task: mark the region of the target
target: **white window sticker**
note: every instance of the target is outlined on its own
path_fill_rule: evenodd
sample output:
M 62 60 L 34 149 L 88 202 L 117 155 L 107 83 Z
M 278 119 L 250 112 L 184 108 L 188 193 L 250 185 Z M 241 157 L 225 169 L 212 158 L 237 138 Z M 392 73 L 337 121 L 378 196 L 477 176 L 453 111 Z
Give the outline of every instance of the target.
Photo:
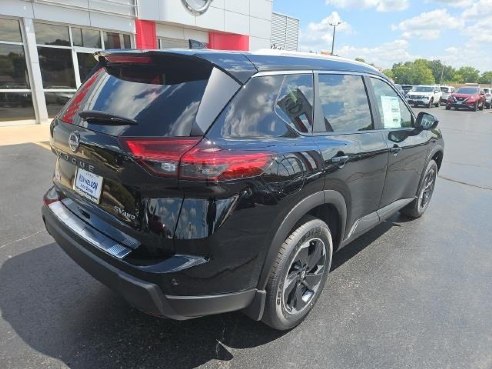
M 398 97 L 388 96 L 381 96 L 382 111 L 384 128 L 401 128 L 401 116 L 400 105 Z

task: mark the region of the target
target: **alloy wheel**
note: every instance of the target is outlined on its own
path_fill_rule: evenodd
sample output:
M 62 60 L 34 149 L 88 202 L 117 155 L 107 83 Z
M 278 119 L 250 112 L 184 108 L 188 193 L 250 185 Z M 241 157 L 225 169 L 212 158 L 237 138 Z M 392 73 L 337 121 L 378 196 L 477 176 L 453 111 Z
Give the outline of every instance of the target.
M 435 185 L 436 177 L 437 173 L 435 169 L 431 168 L 426 174 L 423 181 L 423 185 L 422 190 L 419 197 L 419 208 L 421 209 L 425 209 L 428 205 L 431 199 Z
M 292 261 L 283 284 L 282 299 L 283 305 L 286 311 L 291 314 L 298 314 L 308 307 L 310 303 L 318 292 L 325 272 L 326 254 L 326 245 L 320 238 L 313 238 L 303 243 L 298 250 Z

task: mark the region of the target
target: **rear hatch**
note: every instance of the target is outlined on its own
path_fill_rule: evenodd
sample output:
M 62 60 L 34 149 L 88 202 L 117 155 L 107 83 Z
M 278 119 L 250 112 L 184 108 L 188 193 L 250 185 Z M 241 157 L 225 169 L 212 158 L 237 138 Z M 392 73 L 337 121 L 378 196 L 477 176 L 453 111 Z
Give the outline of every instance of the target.
M 71 201 L 64 202 L 76 215 L 106 235 L 120 241 L 127 236 L 129 243 L 139 245 L 137 255 L 143 258 L 164 257 L 174 252 L 172 239 L 184 196 L 178 185 L 178 166 L 181 156 L 199 143 L 205 132 L 240 86 L 238 82 L 208 61 L 194 56 L 160 52 L 109 54 L 102 57 L 96 69 L 53 121 L 51 145 L 58 157 L 54 177 L 55 186 Z

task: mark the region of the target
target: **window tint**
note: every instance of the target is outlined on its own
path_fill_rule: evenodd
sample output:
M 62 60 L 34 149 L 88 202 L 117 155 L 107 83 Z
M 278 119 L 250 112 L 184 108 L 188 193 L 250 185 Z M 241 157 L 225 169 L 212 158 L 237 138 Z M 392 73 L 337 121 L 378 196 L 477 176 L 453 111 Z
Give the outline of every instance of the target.
M 389 84 L 379 79 L 371 78 L 371 81 L 374 91 L 378 109 L 380 114 L 383 126 L 385 129 L 400 128 L 409 128 L 413 126 L 412 121 L 412 115 L 409 109 L 401 99 L 397 93 L 393 90 Z
M 335 75 L 323 74 L 319 76 L 319 97 L 324 117 L 324 123 L 318 124 L 315 130 L 319 132 L 350 132 L 374 129 L 367 95 L 364 83 L 361 76 L 346 75 Z
M 69 31 L 68 26 L 52 25 L 53 24 L 37 23 L 36 21 L 35 26 L 36 40 L 37 44 L 51 45 L 70 46 Z
M 0 89 L 14 89 L 29 88 L 29 84 L 24 51 L 23 46 L 6 44 L 0 44 Z
M 208 83 L 211 72 L 210 64 L 178 57 L 161 57 L 156 57 L 155 64 L 110 64 L 105 68 L 101 69 L 89 78 L 79 90 L 79 96 L 81 100 L 79 110 L 92 110 L 102 112 L 135 120 L 139 124 L 128 127 L 95 124 L 83 120 L 77 115 L 74 119 L 74 123 L 103 133 L 118 135 L 124 130 L 125 134 L 129 136 L 189 136 L 201 101 Z
M 277 101 L 275 110 L 280 117 L 299 131 L 305 133 L 312 131 L 313 121 L 313 101 L 314 97 L 313 90 L 313 78 L 312 74 L 305 74 L 303 75 L 289 75 L 285 76 Z
M 0 18 L 0 41 L 15 42 L 22 42 L 22 40 L 19 22 L 17 20 L 5 19 Z
M 131 48 L 131 40 L 129 35 L 109 32 L 104 32 L 104 48 L 107 49 L 120 49 Z
M 68 89 L 76 87 L 75 80 L 73 63 L 71 50 L 66 49 L 43 47 L 38 47 L 39 59 L 43 83 L 43 87 L 46 89 L 56 88 L 61 89 Z
M 280 75 L 266 76 L 253 78 L 242 88 L 223 111 L 211 129 L 214 133 L 225 138 L 249 138 L 290 136 L 292 131 L 286 123 L 279 115 L 275 113 L 278 94 L 284 82 L 284 76 Z
M 96 30 L 77 28 L 72 26 L 72 31 L 73 45 L 78 46 L 92 48 L 101 48 L 101 41 L 100 32 Z

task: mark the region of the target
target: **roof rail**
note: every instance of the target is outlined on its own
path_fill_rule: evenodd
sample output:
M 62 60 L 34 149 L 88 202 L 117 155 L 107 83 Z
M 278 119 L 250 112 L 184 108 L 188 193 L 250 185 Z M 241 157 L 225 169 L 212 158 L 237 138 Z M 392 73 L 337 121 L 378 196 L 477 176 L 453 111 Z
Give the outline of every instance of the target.
M 317 59 L 338 61 L 342 61 L 349 62 L 355 64 L 373 68 L 374 70 L 379 71 L 377 68 L 371 65 L 351 59 L 338 56 L 334 55 L 320 54 L 308 52 L 289 51 L 278 49 L 257 49 L 259 50 L 252 51 L 251 54 L 258 55 L 270 55 L 281 56 L 300 57 Z

